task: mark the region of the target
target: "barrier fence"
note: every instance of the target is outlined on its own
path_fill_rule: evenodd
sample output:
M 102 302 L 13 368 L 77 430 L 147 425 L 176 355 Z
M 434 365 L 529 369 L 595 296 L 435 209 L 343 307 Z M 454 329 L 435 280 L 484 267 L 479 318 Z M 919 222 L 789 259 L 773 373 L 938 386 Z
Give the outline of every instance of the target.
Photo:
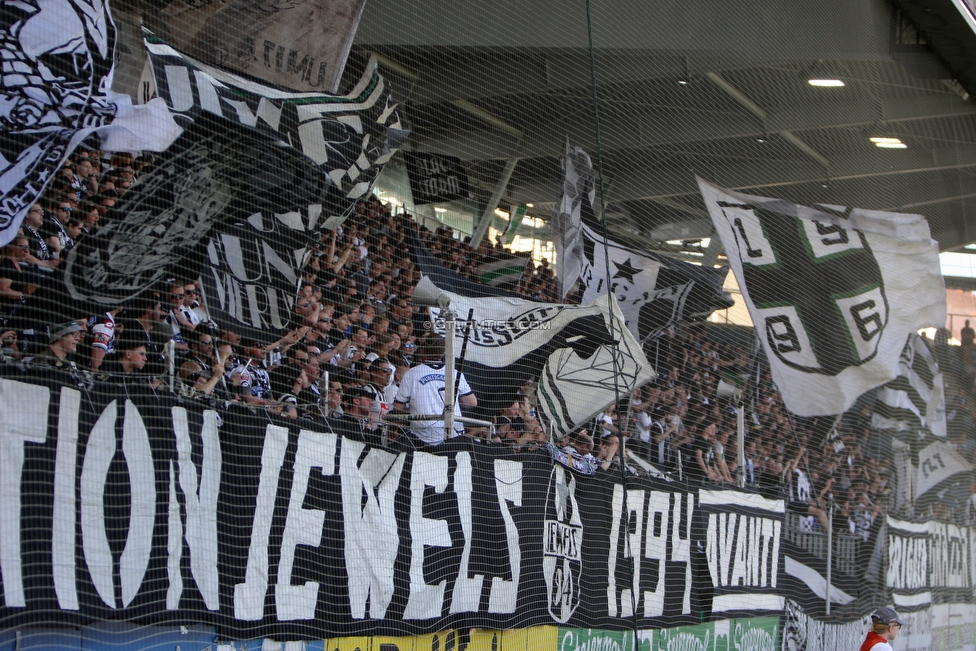
M 820 534 L 801 532 L 785 501 L 738 489 L 638 477 L 622 482 L 617 472 L 582 475 L 554 462 L 545 450 L 518 452 L 463 437 L 429 449 L 398 453 L 338 436 L 316 423 L 283 419 L 236 405 L 220 409 L 139 385 L 80 386 L 56 374 L 30 375 L 6 366 L 0 382 L 3 481 L 0 502 L 6 524 L 0 533 L 3 604 L 0 620 L 17 649 L 60 638 L 67 645 L 108 635 L 162 644 L 180 630 L 182 649 L 259 640 L 296 641 L 329 649 L 400 646 L 405 635 L 416 650 L 454 631 L 454 646 L 520 648 L 531 638 L 535 648 L 632 648 L 663 649 L 831 649 L 863 637 L 866 615 L 885 593 L 910 622 L 905 634 L 911 648 L 960 649 L 971 640 L 976 529 L 954 523 L 889 520 L 878 528 L 883 539 L 880 580 L 870 583 L 845 537 L 837 540 L 831 593 L 836 615 L 824 619 L 825 571 Z

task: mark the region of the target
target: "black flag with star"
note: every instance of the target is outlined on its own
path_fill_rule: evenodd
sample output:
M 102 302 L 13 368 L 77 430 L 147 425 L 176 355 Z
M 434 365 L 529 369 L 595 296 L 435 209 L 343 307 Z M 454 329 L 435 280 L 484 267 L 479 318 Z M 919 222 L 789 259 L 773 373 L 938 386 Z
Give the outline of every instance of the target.
M 655 336 L 676 322 L 704 320 L 715 310 L 729 308 L 732 304 L 731 298 L 721 290 L 728 268 L 717 269 L 703 267 L 658 254 L 639 250 L 611 240 L 606 241 L 584 222 L 582 229 L 584 260 L 581 278 L 584 285 L 583 304 L 609 291 L 613 293 L 624 316 L 629 330 L 640 342 Z M 605 262 L 609 256 L 609 278 Z

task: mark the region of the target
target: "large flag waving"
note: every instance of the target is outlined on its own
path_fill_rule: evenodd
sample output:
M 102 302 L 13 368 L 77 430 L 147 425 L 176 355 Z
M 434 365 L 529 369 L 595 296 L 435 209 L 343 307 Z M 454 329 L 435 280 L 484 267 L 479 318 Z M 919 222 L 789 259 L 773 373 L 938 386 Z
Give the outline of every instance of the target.
M 616 299 L 630 331 L 640 342 L 655 336 L 677 322 L 703 320 L 716 310 L 731 307 L 733 300 L 721 289 L 729 268 L 715 269 L 693 264 L 663 255 L 647 252 L 604 238 L 585 223 L 581 226 L 581 238 L 584 254 L 582 272 L 582 280 L 584 285 L 583 302 L 589 302 L 610 291 Z M 606 266 L 607 257 L 610 263 L 609 276 Z
M 934 441 L 919 452 L 918 473 L 916 487 L 916 500 L 929 499 L 941 492 L 954 489 L 953 484 L 958 484 L 960 479 L 964 479 L 957 491 L 968 497 L 970 483 L 969 479 L 971 475 L 963 473 L 970 473 L 974 472 L 974 467 L 944 441 Z M 929 491 L 936 491 L 930 495 Z
M 464 333 L 461 322 L 473 310 L 464 371 L 481 404 L 490 411 L 509 406 L 527 381 L 538 381 L 539 406 L 544 422 L 551 423 L 558 433 L 567 433 L 580 426 L 612 402 L 651 380 L 655 376 L 638 343 L 624 326 L 622 315 L 612 299 L 606 295 L 587 305 L 579 306 L 534 302 L 470 281 L 447 269 L 431 256 L 412 233 L 411 252 L 424 277 L 451 298 L 451 308 L 459 317 L 456 350 L 460 351 Z M 443 334 L 445 325 L 437 310 L 432 310 L 432 325 Z
M 346 96 L 286 91 L 199 64 L 147 33 L 146 42 L 160 95 L 187 130 L 157 161 L 155 166 L 110 213 L 107 225 L 72 250 L 65 266 L 65 285 L 72 299 L 107 306 L 119 305 L 170 276 L 176 268 L 181 275 L 199 277 L 209 313 L 218 323 L 259 341 L 274 341 L 291 326 L 294 298 L 310 241 L 332 219 L 333 227 L 372 186 L 373 181 L 404 135 L 389 88 L 372 65 L 352 92 Z
M 381 169 L 397 151 L 409 132 L 402 122 L 389 84 L 378 74 L 376 60 L 370 60 L 361 79 L 348 94 L 341 96 L 320 92 L 295 92 L 259 83 L 202 63 L 182 54 L 145 30 L 146 45 L 159 94 L 174 113 L 193 120 L 201 115 L 214 115 L 261 132 L 285 146 L 297 149 L 327 173 L 346 205 L 367 195 Z
M 181 133 L 160 99 L 135 107 L 129 97 L 112 92 L 116 29 L 105 0 L 4 1 L 4 28 L 0 46 L 3 61 L 2 86 L 0 93 L 0 247 L 10 242 L 31 205 L 38 199 L 66 159 L 84 139 L 97 132 L 101 139 L 100 147 L 106 151 L 165 150 Z
M 914 334 L 910 338 L 901 355 L 898 376 L 879 390 L 872 416 L 872 426 L 878 429 L 913 432 L 924 429 L 941 438 L 947 437 L 945 401 L 943 376 L 931 350 L 921 336 Z
M 908 336 L 923 327 L 944 325 L 946 317 L 945 291 L 938 259 L 938 250 L 923 216 L 831 206 L 806 206 L 724 190 L 698 179 L 704 200 L 723 244 L 770 363 L 772 375 L 788 409 L 800 417 L 843 413 L 861 394 L 897 377 L 900 357 Z
M 528 381 L 538 381 L 537 395 L 543 422 L 552 424 L 558 434 L 570 433 L 614 401 L 653 379 L 654 373 L 637 342 L 623 325 L 623 318 L 612 299 L 606 295 L 587 305 L 573 306 L 507 298 L 473 298 L 456 294 L 441 287 L 451 299 L 451 308 L 463 319 L 473 310 L 463 372 L 481 400 L 495 398 L 497 404 L 485 406 L 500 408 L 516 398 L 516 392 Z M 444 333 L 444 325 L 438 310 L 432 308 L 434 330 Z M 461 350 L 464 331 L 458 327 L 456 349 Z

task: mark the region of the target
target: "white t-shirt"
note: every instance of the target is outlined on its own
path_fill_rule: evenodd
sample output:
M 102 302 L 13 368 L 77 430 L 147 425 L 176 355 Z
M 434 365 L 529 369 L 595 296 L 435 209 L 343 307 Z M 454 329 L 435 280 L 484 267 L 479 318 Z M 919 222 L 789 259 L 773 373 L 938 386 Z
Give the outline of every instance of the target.
M 439 364 L 432 366 L 425 363 L 412 368 L 405 373 L 396 396 L 396 402 L 409 405 L 409 414 L 440 414 L 444 411 L 445 373 L 444 366 Z M 414 421 L 411 426 L 412 432 L 425 443 L 436 445 L 445 440 L 444 421 Z M 458 374 L 458 396 L 465 396 L 473 392 L 463 374 Z M 455 422 L 453 435 L 463 433 L 463 425 Z M 459 402 L 455 400 L 455 415 L 461 415 Z
M 652 434 L 652 430 L 653 420 L 649 414 L 645 411 L 643 412 L 638 412 L 636 416 L 636 423 L 638 427 L 638 434 L 637 438 L 645 442 L 650 442 Z

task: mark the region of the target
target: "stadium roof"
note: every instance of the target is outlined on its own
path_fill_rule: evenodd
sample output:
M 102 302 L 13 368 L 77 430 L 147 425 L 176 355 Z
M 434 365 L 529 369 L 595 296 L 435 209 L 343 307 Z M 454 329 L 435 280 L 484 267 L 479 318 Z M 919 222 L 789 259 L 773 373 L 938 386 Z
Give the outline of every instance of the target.
M 696 174 L 728 188 L 793 200 L 922 213 L 945 251 L 976 241 L 976 101 L 968 96 L 976 93 L 975 22 L 960 0 L 889 2 L 885 0 L 817 0 L 797 4 L 764 0 L 724 0 L 708 3 L 624 0 L 567 3 L 559 0 L 368 0 L 349 64 L 354 67 L 373 52 L 409 107 L 412 149 L 462 157 L 483 204 L 514 162 L 502 202 L 530 202 L 543 214 L 553 206 L 561 189 L 560 157 L 566 137 L 585 148 L 601 167 L 612 230 L 650 247 L 662 240 L 707 238 L 712 231 L 694 180 Z M 841 80 L 843 87 L 811 86 L 810 78 Z M 871 138 L 897 139 L 904 148 L 879 147 Z

